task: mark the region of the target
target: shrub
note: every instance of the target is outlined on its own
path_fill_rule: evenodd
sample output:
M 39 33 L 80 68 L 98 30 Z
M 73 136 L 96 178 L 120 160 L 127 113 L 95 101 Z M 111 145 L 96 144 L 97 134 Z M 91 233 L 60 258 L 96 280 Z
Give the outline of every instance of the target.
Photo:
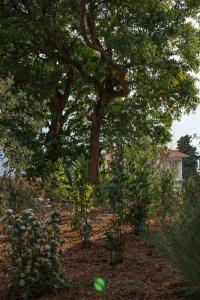
M 104 185 L 107 192 L 108 203 L 112 211 L 111 229 L 106 234 L 107 248 L 111 253 L 111 261 L 119 262 L 123 260 L 123 251 L 125 243 L 125 233 L 127 225 L 131 225 L 136 235 L 139 235 L 143 230 L 149 215 L 150 206 L 153 196 L 154 175 L 155 171 L 154 165 L 155 153 L 153 146 L 146 140 L 141 140 L 138 145 L 123 148 L 116 150 L 109 169 L 110 177 L 106 185 L 105 183 Z M 141 152 L 141 147 L 144 150 Z
M 185 194 L 185 199 L 190 202 L 200 202 L 200 175 L 198 174 L 190 177 L 185 181 L 183 185 L 183 189 Z
M 58 161 L 53 164 L 50 164 L 49 170 L 50 168 L 51 172 L 49 171 L 50 174 L 45 183 L 45 186 L 46 194 L 50 199 L 52 204 L 58 206 L 63 203 L 67 203 L 69 204 L 70 199 L 67 199 L 68 195 L 66 188 L 67 182 L 67 180 L 65 172 L 64 163 L 62 159 L 59 159 Z
M 9 208 L 13 210 L 15 212 L 19 212 L 27 208 L 32 208 L 36 207 L 36 196 L 37 192 L 35 188 L 24 178 L 18 178 L 14 179 L 7 177 L 4 176 L 0 178 L 0 205 L 1 209 L 0 214 L 5 210 Z
M 144 230 L 149 213 L 150 204 L 151 204 L 153 196 L 153 188 L 155 171 L 154 166 L 153 160 L 154 160 L 153 150 L 149 147 L 141 152 L 138 145 L 137 146 L 128 148 L 126 149 L 124 157 L 125 159 L 125 169 L 126 183 L 125 188 L 126 198 L 128 202 L 128 206 L 127 221 L 131 225 L 133 229 L 135 234 L 138 235 Z
M 110 259 L 108 260 L 109 264 L 115 264 L 122 263 L 123 261 L 125 243 L 126 237 L 125 239 L 125 234 L 123 226 L 126 224 L 122 222 L 124 221 L 116 215 L 114 215 L 111 221 L 111 223 L 110 230 L 107 231 L 105 235 L 105 247 L 109 252 L 110 250 Z
M 75 162 L 71 167 L 71 168 L 66 171 L 67 179 L 67 184 L 66 188 L 68 197 L 72 202 L 72 209 L 73 207 L 72 213 L 71 226 L 77 230 L 80 242 L 81 242 L 81 247 L 84 248 L 90 246 L 90 237 L 92 233 L 92 226 L 89 221 L 89 215 L 94 205 L 94 186 L 88 183 L 88 163 L 83 154 Z
M 88 183 L 88 163 L 84 155 L 80 155 L 77 159 L 69 168 L 65 168 L 62 161 L 58 161 L 55 165 L 55 170 L 48 180 L 47 185 L 48 193 L 56 205 L 64 201 L 68 204 L 71 210 L 71 226 L 77 230 L 79 239 L 82 247 L 90 246 L 90 237 L 92 233 L 92 226 L 89 221 L 89 216 L 90 212 L 93 208 L 94 200 L 94 186 Z
M 159 236 L 159 247 L 164 253 L 174 264 L 184 277 L 196 287 L 200 288 L 200 261 L 199 257 L 200 245 L 199 233 L 200 227 L 199 215 L 200 211 L 200 207 L 195 208 L 190 205 L 185 206 L 178 219 L 174 218 L 174 222 L 170 223 L 162 223 L 161 232 Z
M 106 242 L 105 246 L 108 251 L 110 251 L 110 255 L 109 264 L 115 264 L 123 262 L 123 257 L 125 242 L 125 235 L 126 227 L 127 203 L 124 197 L 124 191 L 125 182 L 124 169 L 123 152 L 120 152 L 116 154 L 111 164 L 110 175 L 110 179 L 103 185 L 105 190 L 107 194 L 107 202 L 112 212 L 112 217 L 110 225 L 110 229 L 106 233 Z
M 187 191 L 183 196 L 183 203 L 175 209 L 174 203 L 170 210 L 171 214 L 170 218 L 166 218 L 162 219 L 160 231 L 158 237 L 157 242 L 161 250 L 174 264 L 183 276 L 196 288 L 200 289 L 200 258 L 199 254 L 200 250 L 200 239 L 199 235 L 200 227 L 200 193 L 199 186 L 196 185 L 195 182 L 199 182 L 199 178 L 190 178 L 188 183 L 186 183 L 187 186 L 186 191 L 190 185 L 190 196 Z
M 19 300 L 24 299 L 29 299 L 40 295 L 46 292 L 54 292 L 65 285 L 65 280 L 62 271 L 60 270 L 59 257 L 59 253 L 62 240 L 59 226 L 60 220 L 59 213 L 55 211 L 52 213 L 50 219 L 43 223 L 40 222 L 31 209 L 24 210 L 21 214 L 14 214 L 12 210 L 8 209 L 2 219 L 6 233 L 7 233 L 10 245 L 11 267 L 9 275 L 10 275 L 10 299 L 15 299 Z
M 156 218 L 156 220 L 157 218 L 161 223 L 162 219 L 170 218 L 173 214 L 174 210 L 176 210 L 176 212 L 179 206 L 179 202 L 181 202 L 181 192 L 177 189 L 176 185 L 175 172 L 172 170 L 168 169 L 164 169 L 156 172 L 154 179 L 153 194 L 153 199 L 151 207 L 152 211 L 152 216 Z

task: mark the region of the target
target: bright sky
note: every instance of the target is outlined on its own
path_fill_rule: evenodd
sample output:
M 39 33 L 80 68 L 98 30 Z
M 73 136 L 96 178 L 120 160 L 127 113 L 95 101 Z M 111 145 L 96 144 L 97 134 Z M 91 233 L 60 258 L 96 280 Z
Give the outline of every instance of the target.
M 200 104 L 197 109 L 194 113 L 190 113 L 189 115 L 183 115 L 180 121 L 176 121 L 173 123 L 172 130 L 173 138 L 171 143 L 169 143 L 169 147 L 173 149 L 176 148 L 176 143 L 178 139 L 182 136 L 186 135 L 186 134 L 190 135 L 197 134 L 199 137 L 200 135 Z M 196 147 L 197 146 L 198 151 L 200 152 L 200 147 L 199 142 L 200 144 L 200 137 L 199 139 L 195 139 L 193 143 Z M 200 72 L 198 76 L 199 82 L 197 83 L 197 87 L 199 88 L 199 94 L 200 92 Z
M 176 148 L 176 143 L 178 139 L 182 136 L 186 135 L 186 134 L 190 135 L 197 134 L 199 137 L 200 135 L 200 105 L 195 112 L 188 115 L 184 115 L 181 119 L 180 121 L 175 121 L 173 124 L 172 129 L 173 139 L 171 143 L 169 143 L 170 148 Z M 194 145 L 197 146 L 200 141 L 200 140 L 196 139 L 195 141 L 194 139 Z

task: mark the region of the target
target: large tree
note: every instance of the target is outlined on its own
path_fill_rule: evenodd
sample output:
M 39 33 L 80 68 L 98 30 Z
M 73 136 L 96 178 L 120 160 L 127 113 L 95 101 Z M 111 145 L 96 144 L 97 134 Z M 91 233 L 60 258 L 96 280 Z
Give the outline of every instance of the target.
M 49 160 L 55 161 L 62 156 L 66 156 L 66 148 L 69 153 L 73 152 L 69 139 L 70 134 L 75 123 L 78 99 L 82 97 L 87 86 L 81 89 L 81 80 L 79 75 L 68 60 L 69 53 L 74 51 L 75 46 L 69 29 L 68 8 L 66 1 L 17 1 L 1 1 L 0 8 L 0 69 L 1 77 L 5 79 L 9 76 L 13 77 L 12 84 L 7 87 L 15 97 L 11 102 L 8 93 L 1 104 L 1 128 L 4 133 L 2 146 L 8 157 L 14 162 L 15 155 L 12 149 L 18 149 L 14 145 L 18 145 L 18 148 L 25 149 L 31 154 L 32 174 L 39 175 L 46 171 L 46 165 Z M 35 120 L 35 126 L 31 126 L 30 121 L 30 117 Z
M 85 81 L 93 84 L 96 95 L 91 112 L 89 174 L 93 183 L 98 183 L 99 179 L 98 169 L 100 145 L 99 141 L 102 123 L 105 119 L 109 106 L 123 97 L 132 96 L 132 101 L 140 102 L 140 106 L 146 107 L 149 113 L 156 111 L 161 123 L 164 119 L 163 114 L 168 121 L 178 114 L 183 107 L 188 108 L 194 106 L 197 101 L 197 91 L 194 85 L 194 79 L 189 72 L 198 68 L 199 34 L 193 23 L 198 17 L 199 4 L 195 1 L 156 1 L 152 0 L 140 1 L 109 1 L 82 0 L 75 1 L 78 5 L 77 10 L 79 14 L 74 19 L 74 28 L 81 36 L 87 49 L 92 49 L 97 58 L 91 60 L 90 56 L 85 56 L 85 65 L 90 71 L 86 73 L 79 67 Z
M 183 158 L 183 178 L 186 179 L 191 176 L 197 174 L 197 170 L 198 164 L 197 159 L 198 157 L 197 148 L 191 144 L 192 142 L 192 137 L 189 135 L 184 135 L 186 136 L 182 136 L 177 142 L 177 149 L 182 152 L 189 155 L 189 157 L 185 158 Z
M 79 140 L 88 147 L 89 157 L 89 165 L 88 170 L 91 182 L 95 184 L 99 182 L 99 169 L 100 141 L 108 141 L 111 136 L 121 135 L 129 138 L 131 134 L 131 129 L 150 135 L 166 133 L 165 127 L 169 128 L 173 118 L 181 113 L 182 108 L 194 108 L 198 100 L 193 77 L 190 72 L 198 70 L 199 33 L 194 21 L 198 18 L 199 2 L 190 0 L 173 1 L 169 0 L 122 1 L 118 0 L 103 1 L 99 0 L 62 0 L 58 1 L 24 0 L 14 1 L 8 0 L 1 3 L 0 22 L 0 35 L 1 39 L 0 54 L 2 58 L 0 65 L 1 72 L 4 77 L 10 73 L 15 76 L 15 85 L 18 90 L 22 89 L 40 103 L 44 103 L 47 117 L 47 132 L 44 139 L 48 159 L 56 159 L 60 150 L 69 140 L 79 145 Z M 127 115 L 127 123 L 123 120 Z M 120 128 L 115 126 L 120 123 Z M 129 132 L 129 136 L 123 134 Z M 76 113 L 71 114 L 75 109 Z

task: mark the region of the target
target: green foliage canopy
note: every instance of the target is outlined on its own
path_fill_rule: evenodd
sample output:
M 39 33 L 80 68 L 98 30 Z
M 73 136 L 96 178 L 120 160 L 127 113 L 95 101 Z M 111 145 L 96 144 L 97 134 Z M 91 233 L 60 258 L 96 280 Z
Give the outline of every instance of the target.
M 192 137 L 188 135 L 184 135 L 186 136 L 183 136 L 178 140 L 177 145 L 178 150 L 181 151 L 186 154 L 190 156 L 189 157 L 183 158 L 183 178 L 186 179 L 191 176 L 196 174 L 197 172 L 198 163 L 197 160 L 198 156 L 197 154 L 197 150 L 195 146 L 191 145 L 192 139 Z
M 173 118 L 179 116 L 183 108 L 189 110 L 195 108 L 198 101 L 197 92 L 195 85 L 195 75 L 191 75 L 191 71 L 197 72 L 199 65 L 199 30 L 196 24 L 198 20 L 199 2 L 190 0 L 178 1 L 167 0 L 157 1 L 150 0 L 140 1 L 129 0 L 125 3 L 121 1 L 78 0 L 70 1 L 39 1 L 19 0 L 14 2 L 9 0 L 1 2 L 0 19 L 0 54 L 2 58 L 0 64 L 0 69 L 3 79 L 10 74 L 14 75 L 16 91 L 25 92 L 27 96 L 27 104 L 31 96 L 40 106 L 44 114 L 45 125 L 47 132 L 36 135 L 40 142 L 39 153 L 43 153 L 42 160 L 40 155 L 34 155 L 34 161 L 40 156 L 40 161 L 55 160 L 59 157 L 69 157 L 78 151 L 85 150 L 89 152 L 91 167 L 91 174 L 98 177 L 98 159 L 101 146 L 107 145 L 111 135 L 122 136 L 132 142 L 131 134 L 137 138 L 141 132 L 165 141 L 169 135 L 169 129 Z M 21 145 L 22 134 L 17 138 Z M 27 147 L 32 148 L 32 143 L 27 142 Z M 31 115 L 35 116 L 34 107 Z M 5 126 L 10 130 L 10 124 Z M 127 122 L 122 122 L 125 117 Z

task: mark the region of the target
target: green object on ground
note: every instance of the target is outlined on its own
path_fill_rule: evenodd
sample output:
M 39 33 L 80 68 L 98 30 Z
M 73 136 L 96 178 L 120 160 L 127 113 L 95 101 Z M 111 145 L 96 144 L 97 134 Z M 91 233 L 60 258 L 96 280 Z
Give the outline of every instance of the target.
M 95 291 L 101 292 L 105 292 L 105 281 L 104 279 L 100 277 L 96 277 L 94 280 L 94 287 Z

